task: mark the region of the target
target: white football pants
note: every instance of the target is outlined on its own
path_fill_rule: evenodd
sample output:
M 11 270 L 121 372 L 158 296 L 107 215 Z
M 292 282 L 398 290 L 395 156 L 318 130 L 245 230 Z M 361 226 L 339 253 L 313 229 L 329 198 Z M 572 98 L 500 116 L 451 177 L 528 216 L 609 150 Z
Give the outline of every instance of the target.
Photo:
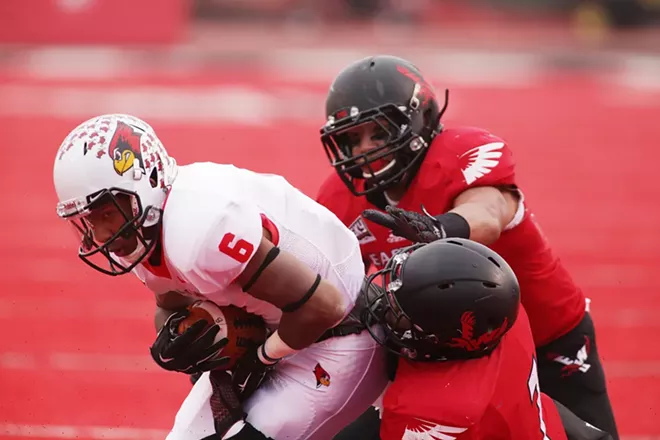
M 247 421 L 268 437 L 278 440 L 331 440 L 338 432 L 357 418 L 377 400 L 388 384 L 388 380 L 385 368 L 385 350 L 375 342 L 366 330 L 359 334 L 331 338 L 315 344 L 280 362 L 256 392 L 246 402 L 244 408 L 247 413 Z M 177 414 L 173 428 L 166 440 L 200 440 L 215 433 L 209 400 L 212 390 L 207 372 L 196 383 Z

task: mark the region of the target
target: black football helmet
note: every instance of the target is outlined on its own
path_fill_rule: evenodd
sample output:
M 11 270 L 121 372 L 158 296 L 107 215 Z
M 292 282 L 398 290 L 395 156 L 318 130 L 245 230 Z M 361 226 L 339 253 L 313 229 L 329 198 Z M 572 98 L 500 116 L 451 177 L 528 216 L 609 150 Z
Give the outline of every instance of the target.
M 321 139 L 329 160 L 345 184 L 354 195 L 363 195 L 383 190 L 413 176 L 431 142 L 441 130 L 440 119 L 447 106 L 448 90 L 441 110 L 435 92 L 412 63 L 397 57 L 381 55 L 370 57 L 354 62 L 341 71 L 332 84 L 326 100 L 326 123 L 321 129 Z M 353 155 L 353 143 L 345 131 L 368 122 L 377 123 L 384 134 L 384 145 L 366 153 Z M 387 161 L 385 166 L 377 168 L 374 163 Z M 365 173 L 362 167 L 367 167 L 369 171 Z M 364 179 L 364 185 L 356 184 Z
M 362 311 L 361 319 L 375 339 L 394 353 L 418 361 L 439 361 L 477 358 L 490 354 L 514 323 L 518 315 L 520 300 L 520 288 L 513 270 L 499 255 L 485 246 L 469 240 L 453 238 L 440 240 L 427 244 L 418 244 L 403 249 L 390 260 L 385 268 L 369 276 L 365 281 L 363 292 L 367 301 L 367 307 Z M 371 328 L 375 324 L 381 324 L 385 330 L 385 338 L 381 337 Z

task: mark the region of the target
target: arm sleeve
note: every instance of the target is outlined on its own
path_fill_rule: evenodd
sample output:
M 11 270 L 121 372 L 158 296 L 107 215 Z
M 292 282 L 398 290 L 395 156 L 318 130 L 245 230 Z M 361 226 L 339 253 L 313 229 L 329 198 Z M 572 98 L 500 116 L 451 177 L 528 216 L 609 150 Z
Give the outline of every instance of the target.
M 507 186 L 516 187 L 515 172 L 515 162 L 512 152 L 505 141 L 486 132 L 470 135 L 456 146 L 456 160 L 449 190 L 452 199 L 456 198 L 462 192 L 470 188 L 484 186 L 502 187 Z
M 206 293 L 224 289 L 240 275 L 256 252 L 261 242 L 263 234 L 261 217 L 259 209 L 254 205 L 244 202 L 228 201 L 218 212 L 215 220 L 210 222 L 204 235 L 204 241 L 200 243 L 192 270 L 197 281 L 196 283 L 201 293 Z

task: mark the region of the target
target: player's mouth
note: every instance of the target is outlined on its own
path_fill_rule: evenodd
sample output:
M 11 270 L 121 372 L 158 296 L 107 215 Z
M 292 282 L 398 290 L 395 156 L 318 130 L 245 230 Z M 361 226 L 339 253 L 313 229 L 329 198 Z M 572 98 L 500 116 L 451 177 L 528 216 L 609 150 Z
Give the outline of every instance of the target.
M 361 167 L 362 171 L 363 177 L 367 179 L 377 176 L 393 167 L 395 163 L 395 159 L 392 158 L 392 156 L 388 156 L 388 157 L 375 160 L 368 163 L 368 166 L 366 163 Z
M 119 238 L 114 240 L 107 247 L 108 251 L 114 254 L 119 257 L 124 257 L 130 255 L 132 251 L 131 246 L 127 242 Z

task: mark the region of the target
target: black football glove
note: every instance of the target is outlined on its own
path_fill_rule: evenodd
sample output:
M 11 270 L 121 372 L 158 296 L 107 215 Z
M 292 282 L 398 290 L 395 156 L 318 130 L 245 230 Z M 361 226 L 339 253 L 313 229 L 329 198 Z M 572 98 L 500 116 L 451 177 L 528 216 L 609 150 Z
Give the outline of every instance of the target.
M 411 211 L 407 211 L 396 207 L 388 206 L 386 208 L 387 213 L 371 209 L 364 210 L 362 216 L 366 219 L 390 229 L 394 235 L 407 239 L 414 243 L 428 243 L 447 237 L 443 227 L 438 220 L 431 216 L 422 206 L 423 214 Z
M 186 331 L 179 335 L 177 329 L 180 322 L 187 317 L 190 313 L 186 308 L 170 315 L 159 332 L 154 343 L 150 348 L 151 356 L 158 365 L 166 370 L 193 374 L 221 367 L 229 362 L 230 358 L 226 356 L 220 357 L 222 349 L 228 344 L 228 339 L 224 338 L 215 344 L 214 340 L 221 327 L 215 324 L 206 329 L 208 324 L 204 319 L 194 323 Z
M 233 384 L 230 374 L 226 371 L 217 371 L 210 371 L 209 377 L 212 388 L 212 394 L 210 398 L 210 403 L 216 432 L 221 439 L 233 425 L 245 417 L 242 405 L 239 398 L 238 391 Z
M 273 369 L 277 362 L 270 363 L 264 362 L 258 354 L 262 346 L 253 346 L 250 350 L 245 353 L 238 361 L 232 372 L 232 380 L 235 387 L 239 390 L 241 401 L 244 401 L 252 395 L 257 389 L 271 370 Z

